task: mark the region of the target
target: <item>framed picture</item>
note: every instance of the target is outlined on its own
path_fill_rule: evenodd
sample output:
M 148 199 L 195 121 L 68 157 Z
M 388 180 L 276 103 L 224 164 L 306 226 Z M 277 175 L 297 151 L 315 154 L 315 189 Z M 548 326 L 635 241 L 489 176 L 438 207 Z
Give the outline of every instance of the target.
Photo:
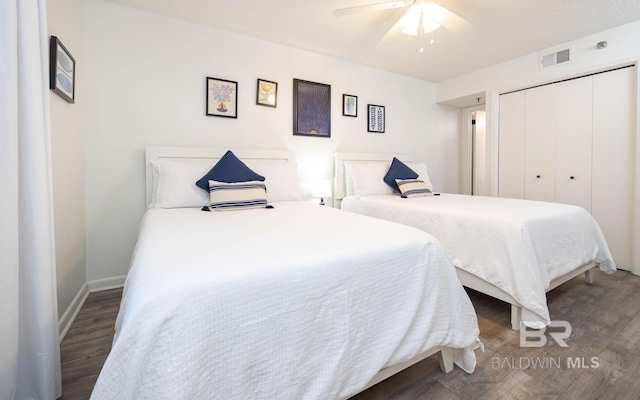
M 50 89 L 72 105 L 75 101 L 75 68 L 76 70 L 75 60 L 71 54 L 56 36 L 51 36 L 50 45 Z
M 293 134 L 305 136 L 330 137 L 330 109 L 331 85 L 312 82 L 297 79 L 293 79 Z
M 385 108 L 384 106 L 368 104 L 368 132 L 385 133 Z
M 357 117 L 357 96 L 347 94 L 343 94 L 343 116 Z
M 206 79 L 206 116 L 213 116 L 233 118 L 237 118 L 237 102 L 238 82 L 221 79 L 208 77 Z
M 272 107 L 277 108 L 277 82 L 274 82 L 261 79 L 257 79 L 257 91 L 256 104 L 264 106 Z

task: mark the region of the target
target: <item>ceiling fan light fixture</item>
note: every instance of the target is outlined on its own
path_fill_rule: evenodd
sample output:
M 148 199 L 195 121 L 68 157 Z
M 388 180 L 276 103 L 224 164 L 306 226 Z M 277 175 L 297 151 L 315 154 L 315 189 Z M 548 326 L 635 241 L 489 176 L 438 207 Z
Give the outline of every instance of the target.
M 432 2 L 426 3 L 422 3 L 412 6 L 402 18 L 399 22 L 403 25 L 402 33 L 414 36 L 421 34 L 419 33 L 426 34 L 432 32 L 440 28 L 440 23 L 444 17 L 446 10 Z

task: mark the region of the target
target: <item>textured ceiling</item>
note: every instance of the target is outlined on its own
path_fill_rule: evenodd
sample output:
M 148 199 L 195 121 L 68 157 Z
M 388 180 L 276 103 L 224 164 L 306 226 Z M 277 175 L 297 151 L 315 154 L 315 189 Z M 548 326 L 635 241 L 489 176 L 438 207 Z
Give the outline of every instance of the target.
M 423 39 L 398 33 L 392 28 L 401 14 L 396 10 L 377 10 L 334 18 L 333 9 L 385 2 L 381 0 L 108 0 L 116 3 L 209 25 L 226 30 L 274 42 L 341 58 L 433 82 L 439 82 L 479 69 L 640 19 L 640 0 L 441 0 L 437 2 L 455 13 L 471 24 L 465 29 L 453 31 L 441 28 L 434 32 L 434 43 L 429 45 L 430 35 L 426 35 Z M 424 52 L 417 51 L 424 46 Z

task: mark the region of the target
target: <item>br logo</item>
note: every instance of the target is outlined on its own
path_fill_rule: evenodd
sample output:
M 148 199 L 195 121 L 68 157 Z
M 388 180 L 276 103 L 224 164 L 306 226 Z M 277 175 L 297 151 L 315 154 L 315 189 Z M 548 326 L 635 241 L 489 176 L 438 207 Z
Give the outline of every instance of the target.
M 561 347 L 568 347 L 568 344 L 564 341 L 572 334 L 572 327 L 568 321 L 557 320 L 559 321 L 551 321 L 548 327 L 540 329 L 533 329 L 529 330 L 521 322 L 520 337 L 520 347 L 542 347 L 546 345 L 548 340 L 546 333 L 551 337 L 550 344 L 554 341 Z

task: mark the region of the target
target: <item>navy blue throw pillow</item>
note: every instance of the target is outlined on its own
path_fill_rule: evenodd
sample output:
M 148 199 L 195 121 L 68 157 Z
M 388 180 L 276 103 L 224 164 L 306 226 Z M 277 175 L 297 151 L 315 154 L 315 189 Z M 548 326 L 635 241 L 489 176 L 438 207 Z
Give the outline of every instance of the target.
M 253 181 L 264 181 L 266 178 L 256 173 L 234 155 L 231 151 L 227 151 L 221 159 L 214 165 L 212 169 L 199 180 L 196 183 L 197 186 L 209 192 L 209 180 L 214 180 L 220 182 L 231 183 Z
M 395 157 L 394 157 L 390 167 L 387 173 L 383 179 L 385 183 L 389 185 L 393 188 L 395 192 L 400 193 L 400 190 L 395 180 L 398 179 L 404 180 L 407 179 L 416 179 L 419 175 L 411 169 Z

